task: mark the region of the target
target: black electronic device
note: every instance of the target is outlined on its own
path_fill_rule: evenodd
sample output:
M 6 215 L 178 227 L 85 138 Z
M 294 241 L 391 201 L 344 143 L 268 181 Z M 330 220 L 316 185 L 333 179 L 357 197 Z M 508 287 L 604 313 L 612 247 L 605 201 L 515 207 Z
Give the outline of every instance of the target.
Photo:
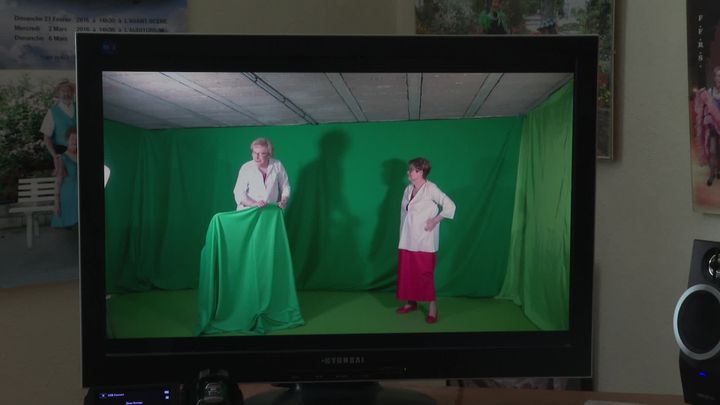
M 694 240 L 688 285 L 688 289 L 683 293 L 676 304 L 673 321 L 674 335 L 680 350 L 680 371 L 685 401 L 692 404 L 716 404 L 720 402 L 720 333 L 720 280 L 718 272 L 720 268 L 720 243 L 706 240 Z
M 592 301 L 596 132 L 597 36 L 299 36 L 94 34 L 78 33 L 77 37 L 83 385 L 94 386 L 187 381 L 203 369 L 226 370 L 228 380 L 242 382 L 311 383 L 524 376 L 587 376 L 591 374 Z M 297 285 L 311 286 L 315 274 L 337 269 L 337 275 L 368 279 L 364 285 L 337 282 L 324 290 L 297 288 L 305 323 L 292 329 L 273 330 L 286 315 L 258 313 L 247 330 L 198 328 L 201 312 L 222 322 L 224 307 L 202 312 L 197 293 L 201 252 L 211 218 L 221 211 L 235 211 L 232 191 L 240 163 L 248 159 L 248 143 L 260 135 L 273 138 L 294 187 L 285 216 L 291 238 L 289 249 Z M 399 315 L 394 292 L 397 260 L 399 209 L 409 159 L 428 153 L 434 162 L 432 175 L 458 203 L 458 217 L 445 223 L 439 254 L 440 318 L 428 323 L 422 311 Z M 221 298 L 248 297 L 258 292 L 256 285 L 238 284 Z M 483 305 L 507 308 L 490 316 L 467 316 Z M 334 272 L 321 281 L 329 285 L 336 281 Z M 226 281 L 220 277 L 208 285 L 217 286 Z M 443 288 L 451 283 L 460 293 Z
M 153 385 L 110 387 L 91 387 L 87 393 L 84 402 L 85 405 L 183 405 L 179 384 L 168 384 L 166 385 Z

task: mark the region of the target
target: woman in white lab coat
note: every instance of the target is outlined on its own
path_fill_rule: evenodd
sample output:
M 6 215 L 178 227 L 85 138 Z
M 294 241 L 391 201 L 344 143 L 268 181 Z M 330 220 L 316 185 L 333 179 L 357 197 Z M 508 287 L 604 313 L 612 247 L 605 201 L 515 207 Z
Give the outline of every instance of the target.
M 454 202 L 433 183 L 426 179 L 432 169 L 430 162 L 423 158 L 409 160 L 408 177 L 411 183 L 405 190 L 402 201 L 401 211 L 397 292 L 397 298 L 408 303 L 397 309 L 397 313 L 403 314 L 417 310 L 418 301 L 429 302 L 426 323 L 437 323 L 438 317 L 434 280 L 436 255 L 439 245 L 439 224 L 444 218 L 453 219 L 456 208 Z
M 290 187 L 287 172 L 279 160 L 273 159 L 274 149 L 270 140 L 263 138 L 258 138 L 251 143 L 250 148 L 253 159 L 242 166 L 239 171 L 234 190 L 234 195 L 238 211 L 251 207 L 263 207 L 268 204 L 276 203 L 284 209 L 290 196 Z

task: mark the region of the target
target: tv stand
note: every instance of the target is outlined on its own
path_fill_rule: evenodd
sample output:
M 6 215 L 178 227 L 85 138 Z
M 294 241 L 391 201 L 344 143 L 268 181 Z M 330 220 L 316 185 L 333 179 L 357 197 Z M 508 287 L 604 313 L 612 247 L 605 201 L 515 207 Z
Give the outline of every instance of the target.
M 332 405 L 340 404 L 346 405 L 435 405 L 436 401 L 427 395 L 413 390 L 400 388 L 384 387 L 377 382 L 339 382 L 335 383 L 314 383 L 284 384 L 278 386 L 287 387 L 287 391 L 271 391 L 258 394 L 244 401 L 246 405 Z
M 229 378 L 228 372 L 224 370 L 213 370 L 207 369 L 200 372 L 195 380 L 190 384 L 185 385 L 184 390 L 184 405 L 243 405 L 243 400 L 242 393 L 235 382 Z

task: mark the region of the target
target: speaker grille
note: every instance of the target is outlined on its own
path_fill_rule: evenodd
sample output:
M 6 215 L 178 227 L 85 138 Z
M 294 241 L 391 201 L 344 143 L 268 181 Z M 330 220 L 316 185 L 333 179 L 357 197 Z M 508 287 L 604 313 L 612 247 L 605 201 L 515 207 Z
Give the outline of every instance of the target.
M 720 294 L 714 287 L 703 284 L 699 284 L 687 290 L 678 302 L 675 313 L 675 331 L 677 343 L 686 355 L 697 360 L 705 360 L 717 354 L 720 349 Z

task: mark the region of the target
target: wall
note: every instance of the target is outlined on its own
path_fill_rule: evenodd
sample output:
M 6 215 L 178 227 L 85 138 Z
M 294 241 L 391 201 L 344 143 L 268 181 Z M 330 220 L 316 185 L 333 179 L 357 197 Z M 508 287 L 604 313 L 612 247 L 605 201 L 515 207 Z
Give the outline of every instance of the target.
M 688 131 L 685 2 L 674 0 L 617 0 L 616 123 L 619 154 L 617 161 L 600 163 L 597 176 L 596 288 L 597 316 L 595 321 L 597 354 L 595 362 L 597 389 L 606 391 L 681 393 L 677 361 L 678 351 L 673 339 L 671 321 L 675 303 L 686 283 L 693 238 L 719 239 L 720 218 L 692 212 Z M 5 403 L 34 403 L 77 404 L 81 395 L 79 373 L 79 322 L 76 284 L 64 284 L 0 291 L 0 378 Z M 412 0 L 353 2 L 345 0 L 335 2 L 303 1 L 303 12 L 293 8 L 293 1 L 273 1 L 189 0 L 190 28 L 197 31 L 236 31 L 235 27 L 247 27 L 247 31 L 326 32 L 349 33 L 412 33 L 412 18 L 406 15 Z M 253 16 L 251 10 L 259 9 L 260 17 Z M 278 4 L 286 5 L 277 16 Z M 27 400 L 30 392 L 36 399 Z
M 77 282 L 0 290 L 0 390 L 2 394 L 0 404 L 34 404 L 77 405 L 82 403 L 83 393 L 81 385 L 79 290 Z
M 690 152 L 688 110 L 685 2 L 672 0 L 617 1 L 616 125 L 620 156 L 616 162 L 600 163 L 597 171 L 596 274 L 597 287 L 596 350 L 597 386 L 598 390 L 681 393 L 678 366 L 678 352 L 672 332 L 672 317 L 675 303 L 687 285 L 691 247 L 694 238 L 720 239 L 719 217 L 693 213 L 690 184 Z

